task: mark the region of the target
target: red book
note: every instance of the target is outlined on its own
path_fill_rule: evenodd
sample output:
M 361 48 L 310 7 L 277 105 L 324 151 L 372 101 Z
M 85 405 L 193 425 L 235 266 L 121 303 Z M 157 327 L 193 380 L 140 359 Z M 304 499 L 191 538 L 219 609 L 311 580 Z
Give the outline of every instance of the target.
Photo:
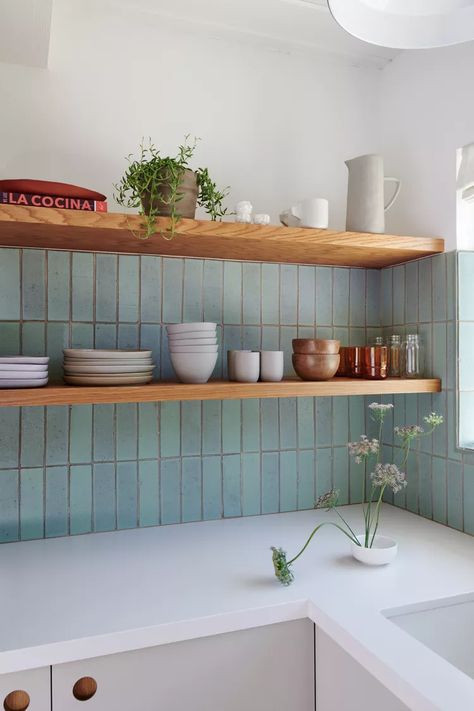
M 88 211 L 107 212 L 107 203 L 104 201 L 72 197 L 34 194 L 19 192 L 5 192 L 0 192 L 0 204 L 7 204 L 27 206 L 77 210 Z

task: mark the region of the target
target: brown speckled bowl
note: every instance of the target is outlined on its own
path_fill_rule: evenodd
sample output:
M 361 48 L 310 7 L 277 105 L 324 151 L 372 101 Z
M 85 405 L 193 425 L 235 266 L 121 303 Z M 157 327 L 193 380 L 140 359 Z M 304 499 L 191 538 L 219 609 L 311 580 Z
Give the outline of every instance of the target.
M 304 380 L 320 381 L 328 380 L 335 376 L 339 366 L 340 360 L 339 354 L 293 354 L 292 358 L 293 366 L 298 376 Z
M 340 346 L 340 340 L 324 339 L 293 339 L 292 343 L 293 347 L 293 352 L 297 354 L 338 354 Z

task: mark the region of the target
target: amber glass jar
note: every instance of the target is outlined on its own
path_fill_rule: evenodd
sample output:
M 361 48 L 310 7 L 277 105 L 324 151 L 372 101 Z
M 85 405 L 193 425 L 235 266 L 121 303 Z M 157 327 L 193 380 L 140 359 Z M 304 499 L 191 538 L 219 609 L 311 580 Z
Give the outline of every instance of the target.
M 387 346 L 366 346 L 364 349 L 364 362 L 363 377 L 370 379 L 383 379 L 387 377 L 388 365 L 388 350 Z
M 349 346 L 346 350 L 347 375 L 351 377 L 364 377 L 364 347 L 358 346 Z
M 350 375 L 347 357 L 347 353 L 348 349 L 347 347 L 339 347 L 340 362 L 339 367 L 336 373 L 336 377 L 349 377 Z

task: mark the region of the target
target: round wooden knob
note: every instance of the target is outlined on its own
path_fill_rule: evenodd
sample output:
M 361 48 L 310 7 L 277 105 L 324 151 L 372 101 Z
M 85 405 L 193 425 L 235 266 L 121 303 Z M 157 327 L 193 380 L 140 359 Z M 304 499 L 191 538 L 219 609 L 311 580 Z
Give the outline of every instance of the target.
M 3 707 L 6 711 L 26 711 L 30 704 L 30 699 L 29 695 L 26 691 L 22 690 L 14 690 L 7 695 L 4 700 Z
M 86 701 L 92 698 L 95 694 L 97 690 L 97 683 L 95 679 L 91 677 L 83 677 L 78 679 L 74 685 L 72 692 L 75 698 L 80 701 Z

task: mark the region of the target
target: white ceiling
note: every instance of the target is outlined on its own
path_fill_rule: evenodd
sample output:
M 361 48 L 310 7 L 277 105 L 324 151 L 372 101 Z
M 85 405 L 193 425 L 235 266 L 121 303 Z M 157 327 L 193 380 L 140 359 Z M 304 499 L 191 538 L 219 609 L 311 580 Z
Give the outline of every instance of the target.
M 0 0 L 0 62 L 4 62 L 39 67 L 46 67 L 48 60 L 52 4 L 52 0 Z

